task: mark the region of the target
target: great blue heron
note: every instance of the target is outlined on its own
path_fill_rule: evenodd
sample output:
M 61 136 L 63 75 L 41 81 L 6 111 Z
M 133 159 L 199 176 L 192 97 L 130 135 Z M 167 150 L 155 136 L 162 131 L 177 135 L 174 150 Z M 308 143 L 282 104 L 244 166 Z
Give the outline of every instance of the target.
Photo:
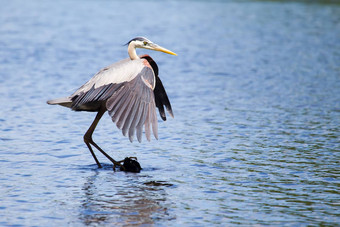
M 141 143 L 143 127 L 145 128 L 146 139 L 150 141 L 150 137 L 151 133 L 150 126 L 156 139 L 158 138 L 158 131 L 156 111 L 155 106 L 159 109 L 160 116 L 165 122 L 166 118 L 164 107 L 165 106 L 169 114 L 173 117 L 172 109 L 164 87 L 158 75 L 158 67 L 155 61 L 148 55 L 137 56 L 136 52 L 136 48 L 141 48 L 164 52 L 172 55 L 176 54 L 158 45 L 143 37 L 138 37 L 131 40 L 127 43 L 129 58 L 120 61 L 102 69 L 91 78 L 88 82 L 83 85 L 70 96 L 62 98 L 47 101 L 48 104 L 56 104 L 70 108 L 75 111 L 85 111 L 98 112 L 93 122 L 87 131 L 84 136 L 84 140 L 99 168 L 102 167 L 93 151 L 91 145 L 96 148 L 114 164 L 114 169 L 117 165 L 121 166 L 121 161 L 117 161 L 112 158 L 97 145 L 92 139 L 92 135 L 99 121 L 105 112 L 107 111 L 119 129 L 121 129 L 124 136 L 128 136 L 132 143 L 136 131 L 137 140 Z

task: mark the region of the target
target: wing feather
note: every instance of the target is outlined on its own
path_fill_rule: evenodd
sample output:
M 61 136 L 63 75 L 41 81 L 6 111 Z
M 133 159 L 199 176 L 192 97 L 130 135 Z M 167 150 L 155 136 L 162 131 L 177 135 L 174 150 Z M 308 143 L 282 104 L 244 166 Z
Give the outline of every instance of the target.
M 106 105 L 107 109 L 115 109 L 117 105 L 124 95 L 126 95 L 126 93 L 120 91 L 124 89 L 123 85 L 120 89 L 115 93 L 107 100 Z M 112 118 L 115 112 L 113 112 L 109 114 Z
M 115 112 L 114 110 L 113 117 L 111 113 L 110 114 L 112 117 L 113 122 L 118 122 L 122 113 L 123 113 L 126 107 L 125 104 L 126 101 L 129 97 L 129 92 L 121 92 L 123 93 L 121 98 L 117 100 L 115 107 L 114 105 Z M 125 91 L 125 89 L 123 89 L 121 90 Z M 118 125 L 117 126 L 119 129 Z
M 95 103 L 99 104 L 99 103 L 108 99 L 113 94 L 118 90 L 120 89 L 123 84 L 108 84 L 110 85 L 105 85 L 96 89 L 92 88 L 87 92 L 86 93 L 82 93 L 78 95 L 71 98 L 72 102 L 71 107 L 74 110 L 90 110 L 88 109 L 92 107 L 90 106 L 94 106 L 92 110 L 97 111 L 96 107 L 98 109 L 100 105 L 92 105 Z
M 129 131 L 129 138 L 132 143 L 134 136 L 136 128 L 137 125 L 140 120 L 142 113 L 144 110 L 144 106 L 143 106 L 141 101 L 139 100 L 138 99 L 138 104 L 134 106 L 135 114 L 135 115 L 132 119 L 131 126 L 130 124 Z M 140 140 L 139 142 L 141 142 Z
M 100 70 L 97 74 L 96 74 L 86 83 L 82 86 L 69 97 L 72 101 L 71 108 L 74 110 L 98 111 L 101 102 L 105 101 L 113 95 L 124 84 L 134 79 L 138 74 L 145 66 L 142 59 L 136 60 L 125 59 Z
M 131 93 L 128 98 L 124 105 L 124 110 L 121 115 L 117 123 L 117 127 L 121 129 L 125 124 L 127 118 L 131 113 L 131 109 L 133 104 L 134 105 L 136 98 L 135 100 L 135 95 L 131 92 L 129 93 Z M 125 132 L 125 135 L 123 130 L 123 134 L 125 137 L 126 133 Z
M 135 97 L 130 104 L 129 106 L 128 113 L 126 116 L 126 119 L 125 117 L 124 122 L 122 130 L 124 136 L 126 136 L 129 128 L 130 128 L 132 121 L 136 116 L 135 115 L 137 110 L 136 107 L 139 106 L 138 100 Z M 130 137 L 129 138 L 130 140 Z
M 157 140 L 158 138 L 158 125 L 156 112 L 155 105 L 151 105 L 151 109 L 150 114 L 151 112 L 151 118 L 152 130 L 154 135 Z
M 150 128 L 150 105 L 149 103 L 145 105 L 147 105 L 147 110 L 146 117 L 144 125 L 145 125 L 145 134 L 148 141 L 152 140 L 151 139 L 150 136 L 151 138 L 150 133 L 151 135 Z
M 143 111 L 138 123 L 136 127 L 136 132 L 138 141 L 141 142 L 142 140 L 142 131 L 144 123 L 146 118 L 147 112 L 147 105 L 144 101 L 143 103 Z
M 132 141 L 136 130 L 137 140 L 141 143 L 143 127 L 145 127 L 145 133 L 147 140 L 151 140 L 151 134 L 150 127 L 152 124 L 152 129 L 156 139 L 157 137 L 157 119 L 155 119 L 156 113 L 156 105 L 153 91 L 155 78 L 153 70 L 146 65 L 137 76 L 132 80 L 124 83 L 122 87 L 110 97 L 106 103 L 106 107 L 112 119 L 116 124 L 119 129 L 121 129 L 124 136 L 129 136 L 130 141 Z
M 118 84 L 130 81 L 135 78 L 135 77 L 144 67 L 142 60 L 136 60 L 132 61 L 129 59 L 125 59 L 115 63 L 109 66 L 102 69 L 97 73 L 86 83 L 77 90 L 72 96 L 75 96 L 88 91 L 92 88 L 96 89 L 105 85 L 114 84 Z
M 168 98 L 167 94 L 161 81 L 159 77 L 157 75 L 156 80 L 156 85 L 154 90 L 155 98 L 156 105 L 159 110 L 160 115 L 163 120 L 165 121 L 166 119 L 165 111 L 164 110 L 164 105 L 171 117 L 174 117 L 170 102 Z

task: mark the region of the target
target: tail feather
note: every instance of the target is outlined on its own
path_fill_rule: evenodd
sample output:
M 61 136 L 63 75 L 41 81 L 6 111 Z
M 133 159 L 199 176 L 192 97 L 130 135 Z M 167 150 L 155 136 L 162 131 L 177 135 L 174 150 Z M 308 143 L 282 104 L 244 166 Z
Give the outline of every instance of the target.
M 71 101 L 70 97 L 62 97 L 64 98 L 60 98 L 52 100 L 48 100 L 47 103 L 47 104 L 54 105 L 59 105 L 63 106 L 68 107 L 70 108 L 72 104 L 72 99 Z

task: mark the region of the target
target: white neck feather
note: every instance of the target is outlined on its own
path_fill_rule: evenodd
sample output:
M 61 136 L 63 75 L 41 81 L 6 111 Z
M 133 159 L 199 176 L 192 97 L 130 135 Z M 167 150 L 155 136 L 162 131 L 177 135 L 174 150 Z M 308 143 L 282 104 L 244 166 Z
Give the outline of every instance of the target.
M 131 60 L 133 60 L 140 59 L 137 54 L 136 52 L 136 48 L 135 43 L 133 40 L 128 46 L 128 53 Z

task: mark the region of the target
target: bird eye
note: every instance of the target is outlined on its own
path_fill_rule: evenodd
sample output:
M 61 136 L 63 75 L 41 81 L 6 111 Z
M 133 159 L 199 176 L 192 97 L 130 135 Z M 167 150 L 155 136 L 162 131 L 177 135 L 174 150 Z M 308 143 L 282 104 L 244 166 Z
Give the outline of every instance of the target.
M 146 46 L 148 43 L 145 41 L 142 43 Z

